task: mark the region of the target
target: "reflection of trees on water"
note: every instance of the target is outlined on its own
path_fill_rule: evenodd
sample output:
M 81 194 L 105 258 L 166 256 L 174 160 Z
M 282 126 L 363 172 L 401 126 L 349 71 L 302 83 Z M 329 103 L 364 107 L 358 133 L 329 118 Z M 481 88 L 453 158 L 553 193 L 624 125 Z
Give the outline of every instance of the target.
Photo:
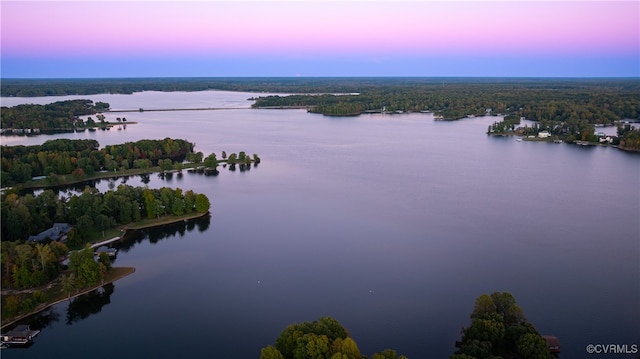
M 55 305 L 38 313 L 21 320 L 14 326 L 12 328 L 19 325 L 27 325 L 33 330 L 42 330 L 54 323 L 59 321 L 60 314 L 55 310 Z
M 141 178 L 141 182 L 144 184 L 148 184 L 150 182 L 150 178 L 149 174 L 144 174 L 140 175 Z
M 128 252 L 131 249 L 137 244 L 147 240 L 151 243 L 156 243 L 163 239 L 177 236 L 182 237 L 184 236 L 186 232 L 190 232 L 196 229 L 200 232 L 205 232 L 209 228 L 211 221 L 211 217 L 209 213 L 207 215 L 187 221 L 183 221 L 156 227 L 140 230 L 128 231 L 122 240 L 114 243 L 113 247 L 117 248 L 120 251 Z
M 69 303 L 67 311 L 66 322 L 67 325 L 71 325 L 75 322 L 85 319 L 91 315 L 99 313 L 103 307 L 111 302 L 110 297 L 114 291 L 114 287 L 113 283 L 105 285 L 102 287 L 88 293 L 75 298 Z

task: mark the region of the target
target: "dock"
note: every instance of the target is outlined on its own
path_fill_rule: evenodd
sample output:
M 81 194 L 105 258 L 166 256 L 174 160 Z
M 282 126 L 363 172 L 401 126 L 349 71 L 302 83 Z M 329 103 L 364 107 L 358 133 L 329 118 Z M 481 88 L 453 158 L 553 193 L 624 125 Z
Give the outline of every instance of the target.
M 108 240 L 96 243 L 92 245 L 91 246 L 92 249 L 97 248 L 104 245 L 117 241 L 121 239 L 121 237 L 115 237 Z
M 37 336 L 40 332 L 40 330 L 31 330 L 29 326 L 25 325 L 20 325 L 1 336 L 2 344 L 8 346 L 15 346 L 13 345 L 21 346 L 30 344 L 35 336 Z

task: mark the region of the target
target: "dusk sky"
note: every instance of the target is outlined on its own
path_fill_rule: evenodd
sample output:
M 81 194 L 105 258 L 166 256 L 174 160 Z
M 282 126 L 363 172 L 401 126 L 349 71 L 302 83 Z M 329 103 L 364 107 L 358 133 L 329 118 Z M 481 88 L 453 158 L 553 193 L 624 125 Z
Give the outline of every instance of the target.
M 447 76 L 516 77 L 640 77 L 640 1 L 300 1 L 175 1 L 11 1 L 1 0 L 1 78 L 120 77 L 232 76 Z

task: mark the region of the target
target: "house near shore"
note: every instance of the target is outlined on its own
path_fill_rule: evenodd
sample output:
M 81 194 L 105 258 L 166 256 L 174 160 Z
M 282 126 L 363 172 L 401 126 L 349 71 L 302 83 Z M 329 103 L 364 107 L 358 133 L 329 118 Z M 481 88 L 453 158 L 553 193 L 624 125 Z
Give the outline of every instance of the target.
M 52 227 L 36 235 L 29 236 L 27 242 L 31 243 L 36 242 L 40 242 L 49 239 L 55 241 L 65 241 L 67 237 L 67 234 L 71 231 L 72 227 L 69 223 L 54 223 Z
M 613 143 L 614 139 L 614 137 L 610 136 L 603 136 L 598 138 L 599 143 L 606 143 L 610 144 Z
M 551 136 L 551 135 L 548 131 L 544 130 L 538 133 L 538 138 L 547 138 Z

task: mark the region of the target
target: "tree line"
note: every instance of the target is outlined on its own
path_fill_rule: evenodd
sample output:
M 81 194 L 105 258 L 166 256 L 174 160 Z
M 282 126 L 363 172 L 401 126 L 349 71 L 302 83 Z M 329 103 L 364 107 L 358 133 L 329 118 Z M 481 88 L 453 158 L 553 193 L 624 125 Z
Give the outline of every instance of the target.
M 284 329 L 276 340 L 275 346 L 270 345 L 261 349 L 260 359 L 304 359 L 308 358 L 327 359 L 361 359 L 366 357 L 361 354 L 356 342 L 349 335 L 346 329 L 336 320 L 330 317 L 323 317 L 316 321 L 291 324 Z M 407 359 L 402 355 L 398 356 L 394 350 L 388 349 L 378 353 L 373 354 L 372 359 Z
M 111 260 L 106 253 L 100 253 L 97 262 L 94 258 L 94 250 L 88 246 L 80 250 L 69 252 L 66 245 L 58 242 L 40 243 L 34 245 L 16 242 L 9 242 L 2 245 L 2 284 L 4 288 L 26 289 L 38 287 L 53 281 L 59 281 L 61 290 L 68 296 L 75 291 L 103 282 L 106 275 L 112 268 Z M 16 294 L 2 295 L 2 318 L 13 318 L 19 315 L 31 312 L 39 305 L 46 302 L 54 293 L 45 294 L 43 290 L 38 289 Z M 62 260 L 68 257 L 68 272 L 63 269 Z
M 0 121 L 1 128 L 6 131 L 12 129 L 38 129 L 43 131 L 50 130 L 71 130 L 75 128 L 84 128 L 86 124 L 78 116 L 90 115 L 107 110 L 109 107 L 109 103 L 97 102 L 94 104 L 92 100 L 85 99 L 75 100 L 59 101 L 44 105 L 34 104 L 26 104 L 9 107 L 4 106 L 1 108 L 2 114 Z
M 634 80 L 570 81 L 541 81 L 535 82 L 515 82 L 423 83 L 396 83 L 363 88 L 358 94 L 269 96 L 259 97 L 253 107 L 270 107 L 308 106 L 310 112 L 328 115 L 351 115 L 374 111 L 407 112 L 432 111 L 445 120 L 453 120 L 472 115 L 479 116 L 488 113 L 513 114 L 530 120 L 563 122 L 573 120 L 583 120 L 592 124 L 610 124 L 623 119 L 640 119 L 640 82 Z
M 116 145 L 108 145 L 100 150 L 97 140 L 79 140 L 59 139 L 47 141 L 43 145 L 23 146 L 2 146 L 0 155 L 1 167 L 1 173 L 0 182 L 3 187 L 24 183 L 36 176 L 47 176 L 51 184 L 55 184 L 59 175 L 72 175 L 79 180 L 92 175 L 101 170 L 112 171 L 122 168 L 146 168 L 157 166 L 160 160 L 182 161 L 188 153 L 193 153 L 194 144 L 184 140 L 166 138 L 162 140 L 143 140 Z
M 471 315 L 472 323 L 462 330 L 462 340 L 456 344 L 457 349 L 450 359 L 493 358 L 518 358 L 547 359 L 552 358 L 549 346 L 531 323 L 526 320 L 523 310 L 517 305 L 514 297 L 509 292 L 495 292 L 490 295 L 484 294 L 476 298 L 474 309 Z M 312 322 L 295 323 L 286 327 L 277 338 L 274 345 L 270 345 L 261 349 L 260 359 L 298 359 L 307 358 L 330 359 L 366 359 L 367 356 L 362 355 L 355 341 L 338 321 L 328 316 Z M 372 355 L 371 359 L 407 359 L 404 355 L 398 356 L 395 350 L 388 349 Z
M 24 240 L 51 227 L 53 223 L 60 222 L 70 223 L 74 227 L 68 235 L 67 244 L 74 249 L 80 247 L 97 231 L 102 231 L 117 225 L 123 225 L 139 221 L 144 218 L 156 218 L 167 215 L 180 215 L 194 213 L 206 213 L 210 207 L 210 201 L 206 195 L 187 190 L 169 188 L 153 189 L 120 185 L 117 189 L 101 193 L 95 188 L 87 186 L 81 194 L 74 194 L 67 197 L 58 196 L 51 190 L 46 190 L 36 196 L 29 194 L 23 196 L 13 193 L 3 195 L 1 204 L 1 226 L 2 242 Z

